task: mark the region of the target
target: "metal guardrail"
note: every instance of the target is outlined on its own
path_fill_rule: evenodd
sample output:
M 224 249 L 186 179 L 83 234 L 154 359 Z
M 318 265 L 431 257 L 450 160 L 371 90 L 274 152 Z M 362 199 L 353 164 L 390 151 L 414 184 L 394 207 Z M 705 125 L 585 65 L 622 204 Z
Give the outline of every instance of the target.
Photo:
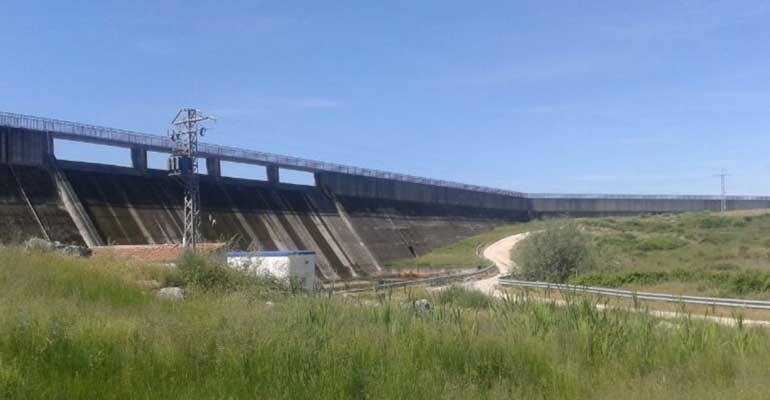
M 380 284 L 376 285 L 375 290 L 385 290 L 403 287 L 424 285 L 431 286 L 436 286 L 445 285 L 453 282 L 465 280 L 487 274 L 497 267 L 495 264 L 491 262 L 486 266 L 475 271 L 458 274 L 440 276 L 438 277 L 421 279 L 390 283 Z M 479 244 L 475 251 L 477 256 L 483 258 L 483 250 L 486 246 L 483 244 Z
M 504 278 L 499 280 L 499 285 L 510 287 L 519 287 L 562 291 L 603 296 L 662 302 L 690 304 L 723 307 L 765 310 L 770 310 L 770 301 L 738 299 L 663 294 L 643 292 L 636 292 L 625 290 L 596 287 L 539 282 L 525 281 Z
M 212 144 L 200 143 L 199 148 L 200 157 L 215 157 L 226 160 L 263 165 L 276 165 L 291 169 L 312 172 L 318 171 L 339 173 L 407 182 L 518 197 L 522 197 L 523 193 L 519 192 L 428 178 L 326 162 Z M 62 120 L 31 116 L 0 111 L 0 126 L 42 131 L 63 139 L 111 145 L 123 147 L 142 146 L 154 151 L 169 152 L 173 149 L 173 144 L 167 137 Z
M 467 279 L 488 273 L 496 267 L 495 265 L 490 265 L 476 271 L 458 274 L 440 276 L 439 277 L 411 280 L 396 282 L 379 284 L 375 286 L 375 290 L 384 290 L 393 289 L 411 286 L 440 286 L 459 281 L 463 281 Z

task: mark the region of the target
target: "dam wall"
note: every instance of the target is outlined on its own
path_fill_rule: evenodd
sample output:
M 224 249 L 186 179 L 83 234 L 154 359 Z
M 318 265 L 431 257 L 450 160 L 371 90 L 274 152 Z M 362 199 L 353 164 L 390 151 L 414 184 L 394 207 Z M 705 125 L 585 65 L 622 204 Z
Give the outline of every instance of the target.
M 380 178 L 328 172 L 316 172 L 316 185 L 335 198 L 345 211 L 353 227 L 371 252 L 382 262 L 415 257 L 428 253 L 432 250 L 490 230 L 497 226 L 525 221 L 530 218 L 527 199 L 518 195 L 473 191 L 458 188 L 391 180 Z
M 384 262 L 400 259 L 407 259 L 426 254 L 436 248 L 448 245 L 468 237 L 480 234 L 499 226 L 528 220 L 528 213 L 524 211 L 514 211 L 490 209 L 475 207 L 400 201 L 394 200 L 345 196 L 335 196 L 345 210 L 354 228 L 368 248 L 378 259 Z
M 583 196 L 557 198 L 519 197 L 504 202 L 487 193 L 481 194 L 486 206 L 474 206 L 474 198 L 443 198 L 445 191 L 431 187 L 401 189 L 390 187 L 391 192 L 379 192 L 384 182 L 367 178 L 354 183 L 355 191 L 331 184 L 316 187 L 201 175 L 202 235 L 207 241 L 227 241 L 232 248 L 246 250 L 282 250 L 305 249 L 317 252 L 319 278 L 325 281 L 360 279 L 377 276 L 387 262 L 418 256 L 468 237 L 486 232 L 497 226 L 538 218 L 612 216 L 720 210 L 720 199 L 716 197 L 663 198 L 655 197 L 592 198 Z M 177 243 L 181 242 L 183 188 L 180 182 L 163 171 L 55 160 L 46 167 L 0 163 L 0 242 L 14 242 L 33 237 L 42 237 L 67 243 L 85 244 L 85 238 L 105 244 L 148 244 Z M 728 198 L 728 209 L 770 208 L 770 198 Z M 59 174 L 67 181 L 67 197 L 56 187 Z M 69 212 L 63 200 L 77 203 L 78 213 Z
M 479 208 L 505 210 L 516 212 L 525 212 L 528 208 L 528 201 L 522 194 L 515 192 L 503 191 L 499 193 L 476 191 L 444 186 L 392 180 L 381 178 L 329 172 L 315 172 L 316 185 L 333 192 L 338 195 L 399 201 Z
M 262 182 L 238 179 L 201 176 L 201 234 L 205 240 L 228 242 L 232 248 L 243 250 L 282 250 L 303 249 L 316 251 L 319 277 L 325 280 L 352 279 L 376 274 L 378 268 L 365 253 L 363 245 L 351 238 L 349 231 L 338 215 L 335 204 L 319 190 L 313 187 L 286 185 L 277 186 Z M 181 243 L 183 207 L 182 209 L 183 187 L 179 180 L 169 176 L 165 171 L 149 170 L 141 173 L 131 168 L 107 167 L 95 164 L 60 162 L 62 169 L 100 236 L 108 244 L 138 244 Z
M 615 216 L 721 210 L 720 196 L 657 196 L 530 194 L 431 179 L 201 143 L 202 157 L 206 159 L 207 175 L 200 175 L 202 235 L 206 241 L 225 241 L 235 250 L 313 250 L 317 255 L 317 277 L 323 281 L 367 279 L 378 276 L 389 261 L 415 257 L 502 225 L 542 218 Z M 147 168 L 147 151 L 168 152 L 172 145 L 167 138 L 109 128 L 0 112 L 0 242 L 5 243 L 36 237 L 92 246 L 103 244 L 161 244 L 182 242 L 182 183 L 164 171 Z M 55 160 L 53 138 L 121 147 L 130 153 L 131 167 Z M 266 166 L 268 181 L 221 177 L 221 160 Z M 728 197 L 727 210 L 770 208 L 770 197 Z M 280 181 L 280 168 L 314 173 L 315 186 L 285 184 Z
M 21 165 L 0 164 L 0 243 L 18 243 L 33 237 L 44 238 L 65 243 L 84 244 L 76 226 L 62 203 L 53 178 L 44 168 Z
M 720 211 L 722 199 L 717 196 L 643 196 L 597 195 L 593 196 L 587 195 L 558 195 L 558 197 L 539 197 L 531 194 L 529 198 L 533 218 L 582 217 L 596 217 L 619 216 L 709 211 Z M 726 210 L 770 209 L 770 197 L 728 197 Z
M 326 281 L 357 279 L 375 276 L 388 261 L 422 255 L 434 249 L 489 230 L 499 225 L 527 220 L 527 211 L 515 212 L 477 207 L 339 195 L 325 188 L 202 175 L 200 179 L 201 191 L 201 231 L 205 241 L 226 241 L 237 250 L 282 250 L 303 249 L 316 251 L 319 278 Z M 180 243 L 182 231 L 182 203 L 183 187 L 178 180 L 159 170 L 147 170 L 76 162 L 58 161 L 58 165 L 103 242 L 116 245 L 137 244 Z

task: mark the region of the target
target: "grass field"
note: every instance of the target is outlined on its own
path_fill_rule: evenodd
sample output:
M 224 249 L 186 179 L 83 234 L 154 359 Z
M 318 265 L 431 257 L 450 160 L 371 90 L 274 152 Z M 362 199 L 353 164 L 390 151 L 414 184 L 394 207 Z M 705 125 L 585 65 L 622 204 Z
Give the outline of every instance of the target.
M 722 215 L 705 213 L 635 218 L 583 220 L 579 223 L 595 237 L 596 262 L 595 271 L 573 279 L 572 283 L 683 293 L 695 293 L 719 296 L 763 298 L 770 298 L 770 214 L 766 211 L 754 212 L 735 212 Z
M 393 264 L 402 267 L 472 267 L 484 262 L 476 255 L 476 249 L 515 233 L 538 230 L 566 223 L 575 222 L 593 237 L 594 269 L 590 272 L 572 279 L 570 283 L 674 293 L 770 299 L 770 210 L 730 212 L 724 214 L 712 213 L 699 213 L 638 217 L 554 220 L 545 222 L 539 221 L 499 228 L 486 234 L 470 238 L 415 259 L 399 261 Z
M 765 372 L 770 370 L 770 337 L 766 331 L 727 328 L 686 320 L 672 324 L 634 313 L 598 311 L 585 301 L 561 308 L 537 303 L 494 302 L 478 293 L 455 289 L 436 295 L 418 291 L 395 297 L 343 298 L 335 296 L 294 294 L 268 284 L 222 285 L 210 290 L 190 288 L 188 299 L 179 302 L 156 300 L 152 290 L 142 289 L 141 281 L 180 279 L 166 269 L 125 264 L 118 261 L 68 259 L 49 254 L 28 254 L 14 248 L 0 250 L 0 398 L 19 399 L 179 399 L 277 398 L 282 399 L 432 399 L 437 398 L 526 399 L 745 398 L 763 398 L 770 388 Z M 414 309 L 411 300 L 428 297 L 437 306 L 427 314 Z
M 477 254 L 478 250 L 503 238 L 515 234 L 530 231 L 543 224 L 539 222 L 530 222 L 530 223 L 505 226 L 497 228 L 487 233 L 466 239 L 445 247 L 440 248 L 422 256 L 416 258 L 392 261 L 386 264 L 387 268 L 470 268 L 487 265 L 488 261 L 485 260 Z

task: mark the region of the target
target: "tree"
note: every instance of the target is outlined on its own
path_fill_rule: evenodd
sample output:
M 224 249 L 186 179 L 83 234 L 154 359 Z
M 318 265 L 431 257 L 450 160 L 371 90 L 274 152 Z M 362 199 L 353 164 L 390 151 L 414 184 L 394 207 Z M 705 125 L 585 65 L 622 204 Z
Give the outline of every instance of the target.
M 579 273 L 583 273 L 593 268 L 592 245 L 590 236 L 580 230 L 576 224 L 570 223 L 564 225 L 554 225 L 544 230 L 532 233 L 517 249 L 517 262 L 525 279 L 562 283 L 568 280 L 570 276 L 575 276 Z

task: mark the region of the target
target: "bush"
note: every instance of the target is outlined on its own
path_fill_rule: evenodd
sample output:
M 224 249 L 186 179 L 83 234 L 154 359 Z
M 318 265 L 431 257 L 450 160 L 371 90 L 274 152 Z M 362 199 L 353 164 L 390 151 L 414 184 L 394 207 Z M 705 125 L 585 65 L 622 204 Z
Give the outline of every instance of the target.
M 652 251 L 673 250 L 687 245 L 687 241 L 671 235 L 658 235 L 640 240 L 636 246 L 638 250 L 645 252 Z
M 705 229 L 709 229 L 724 228 L 732 226 L 733 222 L 727 218 L 723 217 L 704 217 L 700 222 L 699 227 Z
M 695 214 L 689 214 L 682 218 L 683 223 L 691 227 L 703 229 L 715 229 L 739 227 L 745 227 L 748 221 L 717 215 L 712 215 L 708 213 L 697 213 Z
M 628 271 L 609 273 L 593 273 L 580 276 L 569 280 L 569 283 L 577 285 L 587 286 L 610 287 L 620 287 L 628 285 L 641 286 L 648 286 L 671 281 L 688 282 L 701 277 L 696 274 L 685 270 L 678 269 L 671 271 Z
M 437 303 L 444 305 L 453 305 L 475 309 L 482 309 L 491 307 L 493 303 L 493 299 L 477 289 L 470 289 L 460 286 L 454 285 L 440 292 L 437 297 Z
M 592 245 L 590 236 L 583 232 L 574 224 L 569 224 L 559 227 L 552 227 L 539 232 L 532 233 L 519 247 L 517 260 L 525 279 L 534 280 L 542 280 L 552 282 L 564 282 L 570 277 L 589 271 L 593 266 Z
M 233 269 L 225 265 L 223 261 L 212 255 L 197 253 L 187 252 L 177 261 L 177 272 L 167 277 L 167 282 L 177 282 L 186 287 L 203 292 L 236 292 L 249 293 L 251 297 L 266 298 L 288 294 L 297 294 L 305 291 L 299 281 L 293 278 L 286 282 L 277 279 L 271 276 L 257 276 L 244 271 Z
M 29 252 L 33 252 L 42 253 L 54 250 L 53 243 L 47 240 L 34 237 L 24 242 L 24 249 Z
M 740 272 L 715 274 L 710 278 L 714 283 L 718 285 L 729 294 L 741 296 L 749 294 L 760 293 L 766 293 L 770 288 L 770 274 L 762 271 L 745 270 Z
M 705 231 L 700 234 L 699 242 L 703 244 L 716 245 L 721 245 L 735 239 L 735 236 L 725 232 L 721 232 Z
M 632 233 L 627 232 L 619 234 L 613 234 L 601 236 L 598 242 L 598 247 L 608 247 L 613 246 L 618 247 L 624 249 L 632 249 L 638 245 L 638 241 L 637 237 Z
M 179 276 L 186 286 L 191 286 L 202 289 L 231 289 L 237 286 L 243 278 L 237 272 L 230 269 L 208 256 L 199 253 L 185 252 L 177 263 L 177 267 L 179 272 Z

